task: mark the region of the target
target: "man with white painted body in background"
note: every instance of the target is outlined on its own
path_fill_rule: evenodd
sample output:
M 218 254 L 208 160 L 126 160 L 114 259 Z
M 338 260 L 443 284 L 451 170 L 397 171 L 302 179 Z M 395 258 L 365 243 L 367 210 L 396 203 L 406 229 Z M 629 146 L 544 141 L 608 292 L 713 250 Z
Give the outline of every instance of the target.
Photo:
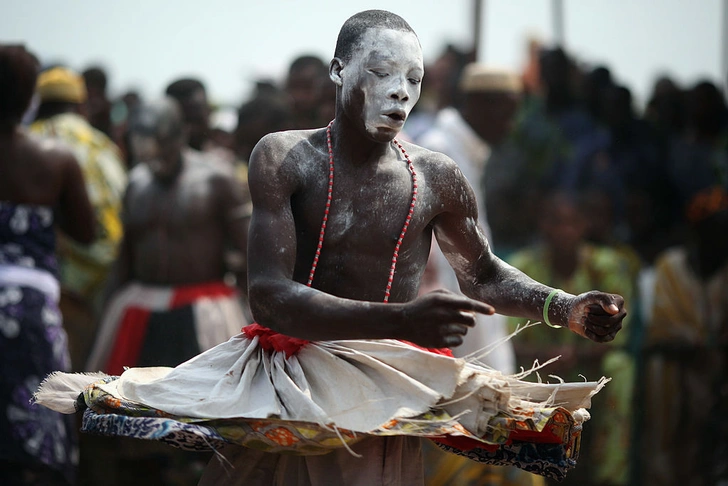
M 141 105 L 131 129 L 131 144 L 136 164 L 131 171 L 123 203 L 124 238 L 106 293 L 106 305 L 87 368 L 119 375 L 126 366 L 175 366 L 235 335 L 247 322 L 239 300 L 243 289 L 231 285 L 225 251 L 232 248 L 244 256 L 249 212 L 245 186 L 237 180 L 231 167 L 210 161 L 212 156 L 188 148 L 182 110 L 172 97 Z M 84 435 L 90 459 L 82 462 L 90 481 L 104 481 L 108 484 L 157 485 L 176 475 L 175 485 L 196 484 L 195 474 L 210 457 L 206 454 L 190 454 L 153 441 L 133 441 Z
M 496 258 L 477 223 L 477 207 L 473 192 L 456 164 L 448 157 L 408 143 L 401 149 L 393 142 L 418 99 L 424 70 L 421 48 L 414 32 L 403 19 L 386 11 L 368 11 L 353 16 L 342 27 L 329 73 L 337 88 L 336 117 L 330 128 L 331 152 L 327 149 L 327 129 L 274 133 L 257 144 L 250 161 L 250 187 L 254 206 L 249 239 L 249 288 L 252 313 L 258 323 L 286 335 L 313 341 L 357 339 L 402 339 L 427 347 L 457 347 L 475 320 L 474 313 L 491 314 L 495 311 L 534 320 L 542 319 L 547 298 L 553 299 L 547 310 L 549 320 L 593 341 L 610 342 L 619 330 L 625 314 L 622 297 L 595 291 L 576 296 L 554 292 Z M 344 448 L 319 456 L 274 455 L 237 446 L 222 450 L 235 469 L 213 458 L 200 484 L 423 484 L 420 439 L 401 436 L 365 439 L 352 447 L 363 458 L 355 458 Z M 458 276 L 463 296 L 440 290 L 417 298 L 433 234 Z M 306 285 L 321 237 L 320 227 L 329 193 L 329 166 L 333 160 L 336 170 L 327 216 L 325 239 L 315 260 L 315 278 L 310 287 Z M 408 154 L 417 177 L 417 199 L 401 249 L 392 256 L 412 201 L 413 183 L 404 151 Z M 394 258 L 398 268 L 388 285 L 387 276 Z M 386 294 L 391 294 L 388 304 L 382 303 Z
M 518 106 L 521 89 L 521 81 L 515 73 L 472 62 L 466 66 L 461 74 L 456 98 L 451 105 L 439 110 L 432 127 L 416 139 L 417 144 L 452 158 L 475 191 L 478 208 L 478 223 L 489 242 L 493 241 L 487 219 L 481 183 L 491 149 L 504 141 L 510 131 Z M 455 356 L 461 357 L 474 353 L 506 336 L 506 318 L 496 314 L 492 316 L 476 316 L 476 323 L 481 324 L 471 331 L 463 345 L 454 350 Z M 459 290 L 457 277 L 447 261 L 438 248 L 434 248 L 431 263 L 436 280 L 434 284 L 455 292 Z M 515 359 L 511 344 L 504 344 L 481 358 L 485 363 L 505 373 L 512 373 L 515 369 Z

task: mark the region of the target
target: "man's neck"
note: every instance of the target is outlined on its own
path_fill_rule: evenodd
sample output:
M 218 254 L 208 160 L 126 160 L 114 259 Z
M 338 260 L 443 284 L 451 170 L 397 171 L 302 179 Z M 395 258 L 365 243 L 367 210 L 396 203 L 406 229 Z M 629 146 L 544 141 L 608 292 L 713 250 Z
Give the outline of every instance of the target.
M 159 183 L 164 186 L 172 186 L 178 179 L 183 170 L 185 163 L 184 159 L 184 155 L 180 153 L 177 161 L 173 169 L 169 174 L 164 176 L 155 174 L 155 180 Z
M 380 142 L 373 140 L 344 118 L 337 117 L 335 120 L 331 130 L 332 146 L 335 159 L 339 159 L 353 165 L 365 165 L 378 162 L 392 149 L 391 141 Z

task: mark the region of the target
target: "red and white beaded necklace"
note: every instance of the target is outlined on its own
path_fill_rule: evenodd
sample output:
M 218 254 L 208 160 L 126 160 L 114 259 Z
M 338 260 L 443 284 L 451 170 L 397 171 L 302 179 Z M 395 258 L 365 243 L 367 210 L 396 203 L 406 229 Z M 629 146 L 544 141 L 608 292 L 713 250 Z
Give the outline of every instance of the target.
M 394 249 L 386 288 L 383 302 L 387 303 L 389 299 L 397 263 L 400 248 L 411 221 L 413 215 L 418 193 L 417 176 L 412 162 L 404 148 L 395 138 L 392 142 L 399 148 L 406 160 L 412 177 L 412 197 L 407 216 Z M 326 131 L 329 160 L 329 174 L 327 199 L 317 247 L 307 283 L 309 287 L 312 285 L 314 276 L 320 256 L 324 240 L 325 232 L 331 205 L 332 199 L 334 176 L 334 161 L 331 137 L 331 131 L 333 121 L 328 124 Z

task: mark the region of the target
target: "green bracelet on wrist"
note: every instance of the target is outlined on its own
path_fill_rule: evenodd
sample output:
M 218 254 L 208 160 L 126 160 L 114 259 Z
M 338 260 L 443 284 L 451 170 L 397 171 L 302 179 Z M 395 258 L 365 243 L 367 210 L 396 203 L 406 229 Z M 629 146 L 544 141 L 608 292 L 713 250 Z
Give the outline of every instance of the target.
M 553 289 L 547 297 L 545 301 L 543 312 L 544 323 L 553 328 L 562 328 L 563 326 L 552 324 L 549 319 L 548 315 L 549 307 L 552 301 L 556 294 L 563 292 L 561 289 Z

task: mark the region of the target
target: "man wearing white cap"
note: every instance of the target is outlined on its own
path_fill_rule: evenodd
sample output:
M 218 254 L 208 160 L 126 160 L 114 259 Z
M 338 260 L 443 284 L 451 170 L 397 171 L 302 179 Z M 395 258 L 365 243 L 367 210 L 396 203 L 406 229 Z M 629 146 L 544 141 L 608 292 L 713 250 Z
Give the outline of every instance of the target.
M 512 72 L 477 63 L 471 63 L 464 68 L 459 84 L 458 97 L 454 102 L 455 106 L 448 106 L 439 111 L 432 127 L 417 139 L 418 143 L 427 148 L 444 153 L 453 159 L 476 191 L 479 223 L 486 233 L 489 240 L 493 241 L 487 218 L 482 183 L 484 170 L 492 147 L 502 143 L 511 130 L 511 124 L 518 106 L 522 85 L 520 78 Z M 462 484 L 470 484 L 468 478 L 477 476 L 481 482 L 486 477 L 490 484 L 505 484 L 532 485 L 543 484 L 543 479 L 513 468 L 502 468 L 474 463 L 452 455 L 444 455 L 431 448 L 426 449 L 429 481 L 433 484 L 448 484 L 456 478 Z M 515 354 L 510 342 L 494 345 L 507 337 L 507 319 L 500 314 L 476 316 L 477 324 L 468 334 L 462 345 L 453 349 L 453 354 L 459 357 L 465 357 L 474 353 L 482 362 L 505 373 L 515 372 Z M 422 292 L 427 292 L 439 286 L 456 292 L 460 290 L 456 275 L 437 245 L 433 245 Z M 497 251 L 498 240 L 493 243 Z M 482 354 L 488 348 L 488 354 Z
M 447 107 L 439 111 L 433 127 L 418 138 L 417 142 L 426 148 L 446 154 L 455 161 L 476 192 L 480 225 L 484 228 L 489 240 L 493 242 L 487 220 L 481 183 L 486 162 L 490 155 L 491 147 L 501 143 L 511 130 L 511 122 L 517 109 L 522 85 L 518 76 L 514 73 L 474 62 L 464 68 L 459 85 L 460 95 L 454 106 Z M 481 315 L 477 326 L 470 332 L 463 345 L 454 350 L 460 357 L 479 350 L 506 336 L 506 319 L 499 315 Z M 434 272 L 435 285 L 454 291 L 460 291 L 455 274 L 440 251 L 435 248 L 428 268 Z M 511 345 L 502 345 L 480 360 L 501 371 L 510 373 L 514 368 L 514 355 Z M 497 250 L 498 241 L 492 243 Z

